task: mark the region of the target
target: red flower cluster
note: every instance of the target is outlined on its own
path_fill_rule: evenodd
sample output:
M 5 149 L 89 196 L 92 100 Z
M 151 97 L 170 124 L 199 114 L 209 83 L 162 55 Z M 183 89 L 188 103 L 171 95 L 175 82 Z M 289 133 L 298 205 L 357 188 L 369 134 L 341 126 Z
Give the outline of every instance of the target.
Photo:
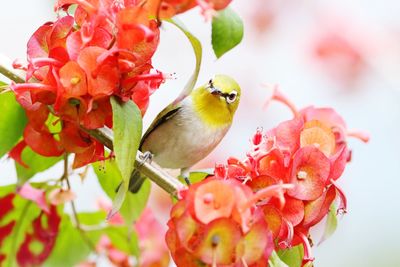
M 257 201 L 272 195 L 283 195 L 283 189 L 292 188 L 286 185 L 279 185 L 270 187 L 255 193 L 248 187 L 233 179 L 220 179 L 213 177 L 193 185 L 186 191 L 182 192 L 182 199 L 171 209 L 171 218 L 168 223 L 169 229 L 166 235 L 166 241 L 177 266 L 204 266 L 204 264 L 211 266 L 268 266 L 268 259 L 274 246 L 272 238 L 272 233 L 263 214 L 262 209 L 254 205 Z
M 308 107 L 299 111 L 282 95 L 276 91 L 273 98 L 288 105 L 294 113 L 294 118 L 280 124 L 275 128 L 264 133 L 259 129 L 252 140 L 252 148 L 244 161 L 232 158 L 228 159 L 227 165 L 216 165 L 213 179 L 207 179 L 190 187 L 189 192 L 183 192 L 182 199 L 173 208 L 166 239 L 178 266 L 198 266 L 193 262 L 200 261 L 209 264 L 226 265 L 245 261 L 248 266 L 267 266 L 267 260 L 272 249 L 279 250 L 302 244 L 304 249 L 304 262 L 312 261 L 309 238 L 309 230 L 326 216 L 335 200 L 340 199 L 338 211 L 346 211 L 346 197 L 335 181 L 342 175 L 346 164 L 350 161 L 351 154 L 346 141 L 346 136 L 354 136 L 368 142 L 368 137 L 360 133 L 349 132 L 344 121 L 333 109 Z
M 109 96 L 116 95 L 124 101 L 132 99 L 144 113 L 148 105 L 149 97 L 165 78 L 163 74 L 152 69 L 151 59 L 159 43 L 159 31 L 157 23 L 148 10 L 134 1 L 59 0 L 54 8 L 58 11 L 64 10 L 68 13 L 53 22 L 46 23 L 35 32 L 28 43 L 28 66 L 15 65 L 27 71 L 26 83 L 12 85 L 18 101 L 25 108 L 28 118 L 28 124 L 24 132 L 24 140 L 10 154 L 21 163 L 20 154 L 25 145 L 43 156 L 60 156 L 63 152 L 76 153 L 74 167 L 79 167 L 103 158 L 103 146 L 80 130 L 80 126 L 91 129 L 112 125 L 112 113 Z M 59 120 L 49 122 L 49 105 Z M 51 124 L 61 123 L 61 130 L 57 132 L 50 132 Z M 73 15 L 68 14 L 69 7 L 73 4 L 77 4 Z

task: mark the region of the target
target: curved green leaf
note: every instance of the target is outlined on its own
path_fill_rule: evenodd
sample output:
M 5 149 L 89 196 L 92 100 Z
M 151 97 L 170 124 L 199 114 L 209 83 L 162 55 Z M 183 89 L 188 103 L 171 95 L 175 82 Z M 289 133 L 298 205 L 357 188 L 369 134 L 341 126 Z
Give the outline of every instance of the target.
M 22 136 L 27 120 L 25 113 L 23 109 L 15 99 L 15 95 L 11 92 L 10 92 L 0 94 L 0 106 L 2 110 L 0 113 L 0 158 L 12 148 Z
M 298 245 L 289 249 L 279 250 L 277 254 L 281 261 L 291 267 L 299 267 L 302 265 L 303 255 L 303 249 L 302 245 Z
M 268 262 L 270 267 L 289 267 L 285 262 L 283 262 L 275 251 L 272 251 Z M 293 266 L 289 266 L 291 267 Z
M 175 103 L 179 102 L 181 100 L 191 93 L 195 86 L 197 81 L 201 65 L 202 59 L 202 47 L 200 42 L 194 35 L 189 32 L 183 24 L 182 21 L 181 23 L 177 18 L 173 19 L 165 20 L 174 25 L 183 32 L 190 42 L 192 46 L 195 55 L 196 61 L 195 69 L 193 73 L 183 89 L 180 94 L 174 102 Z
M 135 194 L 127 194 L 123 202 L 119 211 L 123 217 L 127 225 L 130 225 L 133 221 L 137 220 L 146 206 L 150 192 L 151 182 L 147 179 L 146 179 L 139 191 Z M 95 172 L 98 178 L 99 183 L 104 191 L 111 199 L 115 199 L 117 194 L 115 190 L 119 185 L 122 178 L 115 161 L 106 160 L 104 166 L 100 163 L 96 163 L 92 164 Z
M 212 23 L 212 44 L 215 55 L 219 58 L 227 52 L 236 46 L 240 43 L 243 37 L 243 23 L 241 19 L 234 10 L 229 7 L 218 12 L 217 16 L 214 17 Z
M 117 165 L 122 177 L 122 183 L 113 202 L 113 208 L 110 214 L 111 216 L 119 210 L 125 198 L 128 187 L 130 176 L 133 170 L 137 152 L 139 146 L 142 133 L 142 119 L 140 110 L 134 102 L 130 100 L 124 103 L 123 103 L 113 96 L 111 102 L 113 113 L 114 151 Z
M 320 241 L 319 241 L 318 245 L 320 244 L 330 237 L 335 231 L 337 227 L 337 218 L 336 209 L 337 211 L 335 204 L 332 204 L 329 211 L 326 222 L 325 229 Z

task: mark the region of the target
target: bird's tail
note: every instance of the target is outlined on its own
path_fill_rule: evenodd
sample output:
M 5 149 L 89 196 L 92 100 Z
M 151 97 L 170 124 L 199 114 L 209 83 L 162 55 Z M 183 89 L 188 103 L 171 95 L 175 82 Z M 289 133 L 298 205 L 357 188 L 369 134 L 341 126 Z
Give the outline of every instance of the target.
M 146 178 L 145 176 L 144 176 L 139 172 L 135 170 L 130 177 L 129 186 L 128 190 L 133 193 L 137 193 L 140 189 L 142 185 Z M 121 182 L 115 190 L 115 192 L 118 192 L 119 188 L 120 188 L 122 184 Z
M 140 189 L 142 185 L 146 178 L 146 177 L 141 174 L 140 172 L 135 170 L 132 174 L 130 178 L 129 185 L 129 191 L 133 193 L 137 193 Z

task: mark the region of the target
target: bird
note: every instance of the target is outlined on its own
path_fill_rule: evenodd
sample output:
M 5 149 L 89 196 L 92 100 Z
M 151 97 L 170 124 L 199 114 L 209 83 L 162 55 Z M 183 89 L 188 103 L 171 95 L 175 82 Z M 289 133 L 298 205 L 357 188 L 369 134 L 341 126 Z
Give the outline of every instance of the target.
M 151 160 L 156 162 L 161 168 L 176 169 L 180 169 L 183 176 L 195 164 L 207 156 L 219 144 L 230 128 L 241 98 L 241 89 L 237 82 L 232 78 L 226 75 L 218 74 L 203 85 L 195 89 L 188 95 L 176 103 L 172 102 L 158 114 L 143 136 L 139 146 L 139 150 L 144 153 L 151 156 Z M 129 184 L 129 190 L 133 193 L 137 193 L 146 178 L 138 172 L 134 171 L 131 176 Z

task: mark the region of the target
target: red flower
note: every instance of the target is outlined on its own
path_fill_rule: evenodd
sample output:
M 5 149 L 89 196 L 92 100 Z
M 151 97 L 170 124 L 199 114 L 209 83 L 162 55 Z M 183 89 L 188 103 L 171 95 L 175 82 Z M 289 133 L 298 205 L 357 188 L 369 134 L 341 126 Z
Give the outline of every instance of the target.
M 286 189 L 293 188 L 289 185 L 275 185 L 253 193 L 250 188 L 232 179 L 221 179 L 217 177 L 212 177 L 191 186 L 188 191 L 181 192 L 182 198 L 171 210 L 171 218 L 168 224 L 169 229 L 166 235 L 166 240 L 175 262 L 178 266 L 198 266 L 198 264 L 207 264 L 215 266 L 242 264 L 248 264 L 245 266 L 267 266 L 269 256 L 274 246 L 272 239 L 273 234 L 261 210 L 255 204 L 261 201 L 266 201 L 281 196 Z

